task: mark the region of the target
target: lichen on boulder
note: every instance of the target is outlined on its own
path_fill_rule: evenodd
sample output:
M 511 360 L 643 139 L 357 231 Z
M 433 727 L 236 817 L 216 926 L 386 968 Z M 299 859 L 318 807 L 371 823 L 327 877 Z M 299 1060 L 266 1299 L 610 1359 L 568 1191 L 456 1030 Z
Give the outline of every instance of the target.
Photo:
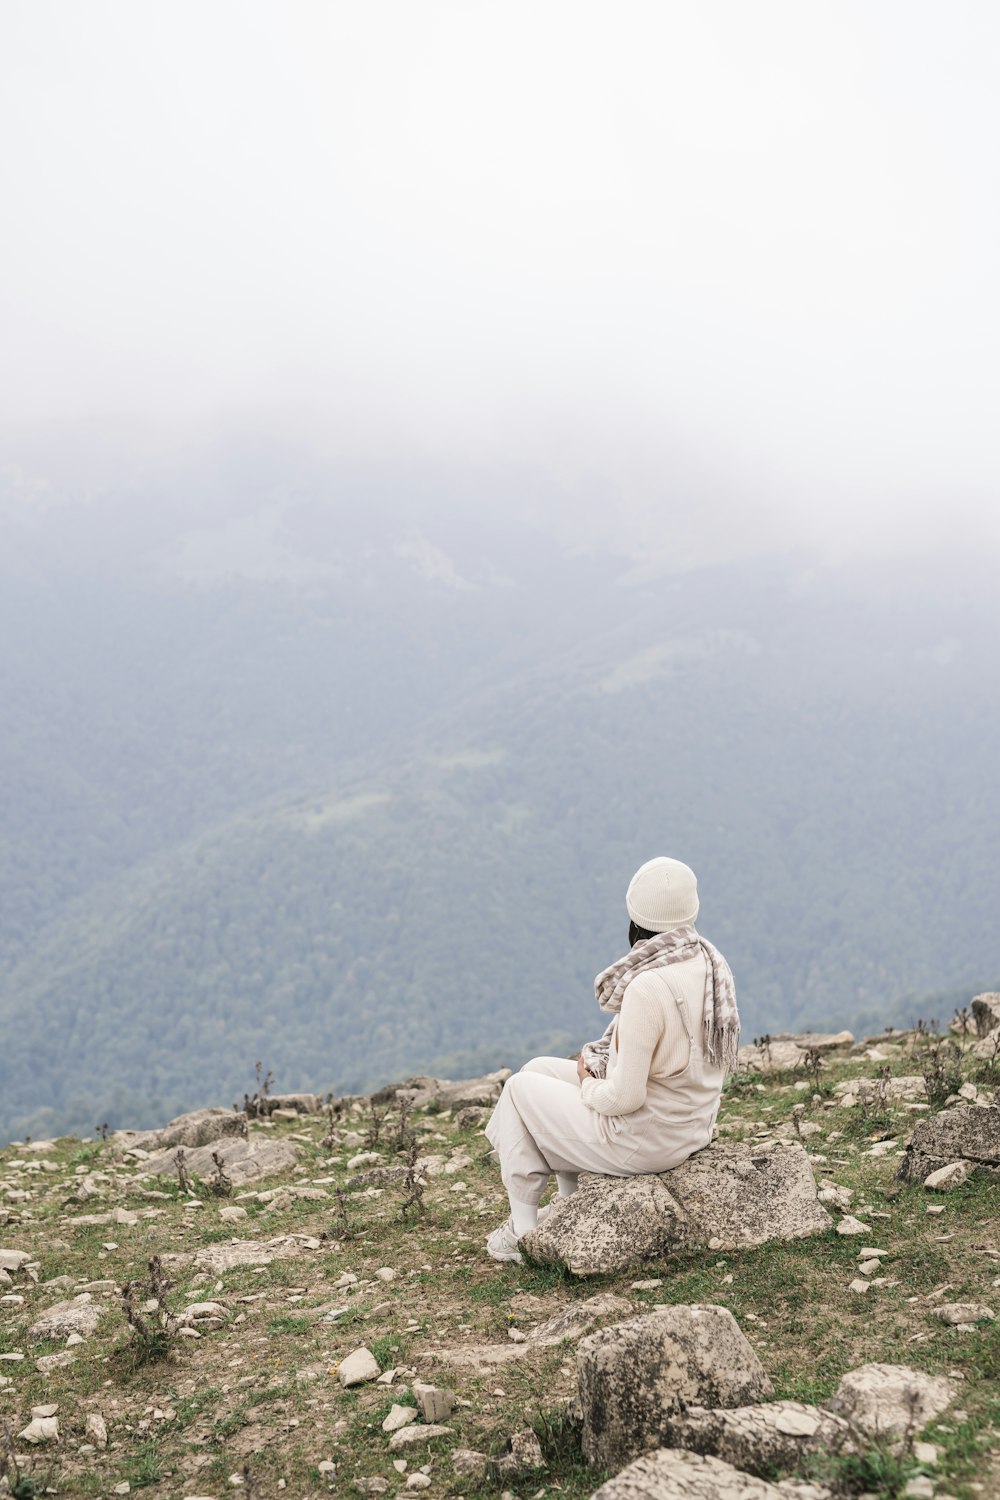
M 587 1463 L 612 1468 L 661 1443 L 670 1417 L 692 1404 L 709 1407 L 746 1405 L 772 1394 L 772 1387 L 763 1366 L 728 1309 L 714 1305 L 681 1305 L 664 1307 L 591 1334 L 582 1340 L 577 1351 L 577 1404 L 582 1419 L 581 1442 Z
M 815 1180 L 806 1153 L 798 1146 L 754 1148 L 745 1144 L 716 1142 L 669 1172 L 621 1177 L 581 1174 L 578 1191 L 567 1199 L 557 1199 L 544 1221 L 521 1241 L 521 1248 L 539 1263 L 561 1264 L 577 1275 L 615 1272 L 684 1245 L 702 1244 L 714 1249 L 746 1248 L 778 1240 L 793 1240 L 823 1232 L 831 1226 L 830 1216 L 818 1200 Z

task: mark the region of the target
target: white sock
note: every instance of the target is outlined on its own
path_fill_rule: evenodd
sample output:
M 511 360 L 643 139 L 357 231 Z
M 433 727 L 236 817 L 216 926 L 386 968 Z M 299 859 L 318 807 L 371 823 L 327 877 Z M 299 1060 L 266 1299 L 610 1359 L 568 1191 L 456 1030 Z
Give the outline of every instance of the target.
M 518 1238 L 537 1228 L 538 1216 L 538 1209 L 536 1204 L 525 1204 L 511 1198 L 510 1202 L 514 1231 Z
M 558 1193 L 560 1197 L 568 1197 L 577 1191 L 578 1183 L 578 1178 L 577 1174 L 558 1172 L 556 1174 Z

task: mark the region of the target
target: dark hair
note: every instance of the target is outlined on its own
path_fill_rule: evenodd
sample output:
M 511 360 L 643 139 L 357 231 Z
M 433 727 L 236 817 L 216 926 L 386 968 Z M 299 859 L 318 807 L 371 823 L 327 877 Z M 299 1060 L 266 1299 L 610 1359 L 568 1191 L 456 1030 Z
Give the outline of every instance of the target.
M 658 935 L 637 925 L 634 921 L 630 921 L 628 937 L 630 949 L 637 942 L 649 939 Z

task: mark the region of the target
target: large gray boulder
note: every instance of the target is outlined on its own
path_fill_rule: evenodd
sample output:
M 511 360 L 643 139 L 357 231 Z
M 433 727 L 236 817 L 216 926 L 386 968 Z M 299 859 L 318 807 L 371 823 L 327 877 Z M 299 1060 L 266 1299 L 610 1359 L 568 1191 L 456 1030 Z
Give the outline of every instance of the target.
M 264 1112 L 269 1114 L 276 1109 L 292 1110 L 300 1114 L 310 1114 L 319 1112 L 323 1106 L 323 1096 L 315 1093 L 297 1092 L 296 1093 L 274 1094 L 268 1095 L 264 1101 Z
M 832 1411 L 847 1419 L 857 1429 L 870 1436 L 896 1438 L 919 1433 L 928 1423 L 943 1412 L 955 1397 L 957 1388 L 950 1380 L 901 1365 L 871 1363 L 847 1372 L 842 1378 L 836 1392 L 825 1404 Z
M 378 1100 L 394 1099 L 398 1102 L 407 1101 L 413 1108 L 429 1108 L 437 1110 L 492 1106 L 497 1102 L 505 1082 L 511 1075 L 511 1069 L 503 1068 L 477 1078 L 457 1081 L 439 1079 L 421 1074 L 400 1084 L 389 1085 L 374 1097 Z
M 102 1309 L 94 1303 L 90 1293 L 82 1293 L 72 1300 L 55 1304 L 42 1313 L 29 1328 L 28 1336 L 33 1342 L 48 1339 L 65 1339 L 74 1334 L 86 1338 L 96 1333 L 102 1314 Z
M 31 1263 L 32 1257 L 28 1252 L 10 1249 L 0 1248 L 0 1270 L 8 1272 L 15 1272 L 19 1270 L 26 1264 Z
M 992 1064 L 1000 1061 L 1000 1026 L 997 1026 L 974 1044 L 973 1053 L 976 1058 Z
M 844 1418 L 819 1408 L 792 1401 L 778 1401 L 734 1408 L 709 1409 L 695 1406 L 668 1418 L 664 1424 L 662 1440 L 666 1446 L 714 1456 L 738 1468 L 755 1472 L 782 1472 L 791 1474 L 800 1470 L 805 1459 L 817 1454 L 854 1453 L 850 1424 Z
M 228 1136 L 238 1136 L 242 1128 L 242 1117 L 230 1109 L 218 1106 L 198 1109 L 178 1116 L 161 1129 L 143 1132 L 123 1131 L 115 1132 L 115 1140 L 126 1148 L 150 1151 L 162 1151 L 179 1146 L 187 1148 L 201 1147 Z
M 824 1054 L 847 1049 L 854 1043 L 854 1036 L 850 1031 L 844 1030 L 835 1034 L 818 1033 L 772 1034 L 767 1040 L 740 1047 L 738 1055 L 738 1067 L 740 1071 L 752 1071 L 764 1074 L 793 1070 L 804 1071 L 808 1051 Z
M 822 1233 L 831 1227 L 832 1219 L 818 1200 L 812 1168 L 804 1149 L 797 1145 L 773 1146 L 766 1150 L 739 1143 L 716 1143 L 662 1176 L 663 1180 L 682 1207 L 687 1225 L 686 1241 L 726 1250 L 760 1245 L 775 1240 L 794 1240 Z
M 581 1174 L 577 1192 L 567 1198 L 556 1197 L 546 1218 L 520 1241 L 520 1246 L 536 1263 L 564 1265 L 572 1274 L 580 1276 L 618 1271 L 648 1257 L 664 1254 L 683 1243 L 685 1230 L 684 1212 L 659 1175 L 640 1175 L 619 1178 L 587 1173 Z
M 971 1009 L 978 1036 L 984 1037 L 1000 1028 L 1000 992 L 982 993 L 972 999 Z
M 963 1159 L 976 1169 L 1000 1176 L 1000 1108 L 965 1105 L 953 1107 L 919 1120 L 913 1130 L 910 1142 L 897 1172 L 897 1178 L 902 1181 L 924 1182 L 931 1173 Z
M 793 1481 L 771 1482 L 754 1477 L 717 1458 L 670 1448 L 665 1448 L 638 1458 L 597 1490 L 591 1500 L 793 1500 L 830 1500 L 830 1491 L 820 1486 Z
M 577 1403 L 582 1422 L 581 1443 L 588 1464 L 618 1468 L 639 1454 L 663 1443 L 667 1421 L 690 1405 L 742 1407 L 772 1394 L 772 1387 L 760 1361 L 727 1308 L 711 1305 L 679 1305 L 659 1308 L 647 1314 L 600 1330 L 583 1339 L 577 1348 Z
M 716 1142 L 668 1173 L 620 1178 L 582 1173 L 578 1191 L 567 1199 L 557 1198 L 545 1220 L 521 1241 L 521 1248 L 537 1262 L 564 1265 L 575 1275 L 615 1272 L 683 1245 L 702 1244 L 714 1249 L 746 1248 L 776 1240 L 792 1240 L 824 1232 L 833 1223 L 817 1197 L 817 1188 L 807 1156 L 801 1146 L 752 1147 L 742 1143 Z
M 288 1170 L 294 1165 L 299 1155 L 298 1148 L 288 1140 L 262 1140 L 256 1137 L 247 1139 L 237 1136 L 191 1150 L 184 1149 L 184 1167 L 188 1174 L 208 1179 L 214 1176 L 216 1169 L 214 1156 L 218 1156 L 233 1186 L 237 1186 Z M 160 1175 L 177 1176 L 177 1147 L 144 1160 L 139 1170 L 139 1176 Z

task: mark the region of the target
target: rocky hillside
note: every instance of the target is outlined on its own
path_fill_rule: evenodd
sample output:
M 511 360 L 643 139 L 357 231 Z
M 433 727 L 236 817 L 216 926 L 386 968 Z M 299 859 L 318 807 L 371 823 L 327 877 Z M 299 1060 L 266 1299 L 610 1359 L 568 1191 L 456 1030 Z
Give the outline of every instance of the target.
M 457 1085 L 419 1078 L 364 1099 L 275 1094 L 264 1082 L 242 1112 L 204 1109 L 157 1132 L 15 1143 L 0 1156 L 0 1494 L 103 1497 L 147 1490 L 152 1497 L 383 1495 L 567 1497 L 775 1500 L 832 1496 L 1000 1497 L 1000 1157 L 1000 996 L 984 996 L 942 1036 L 892 1033 L 855 1044 L 849 1036 L 767 1038 L 742 1053 L 742 1070 L 727 1089 L 714 1145 L 681 1168 L 658 1177 L 584 1179 L 576 1197 L 556 1205 L 524 1243 L 522 1264 L 490 1262 L 482 1241 L 507 1210 L 481 1128 L 504 1074 Z

